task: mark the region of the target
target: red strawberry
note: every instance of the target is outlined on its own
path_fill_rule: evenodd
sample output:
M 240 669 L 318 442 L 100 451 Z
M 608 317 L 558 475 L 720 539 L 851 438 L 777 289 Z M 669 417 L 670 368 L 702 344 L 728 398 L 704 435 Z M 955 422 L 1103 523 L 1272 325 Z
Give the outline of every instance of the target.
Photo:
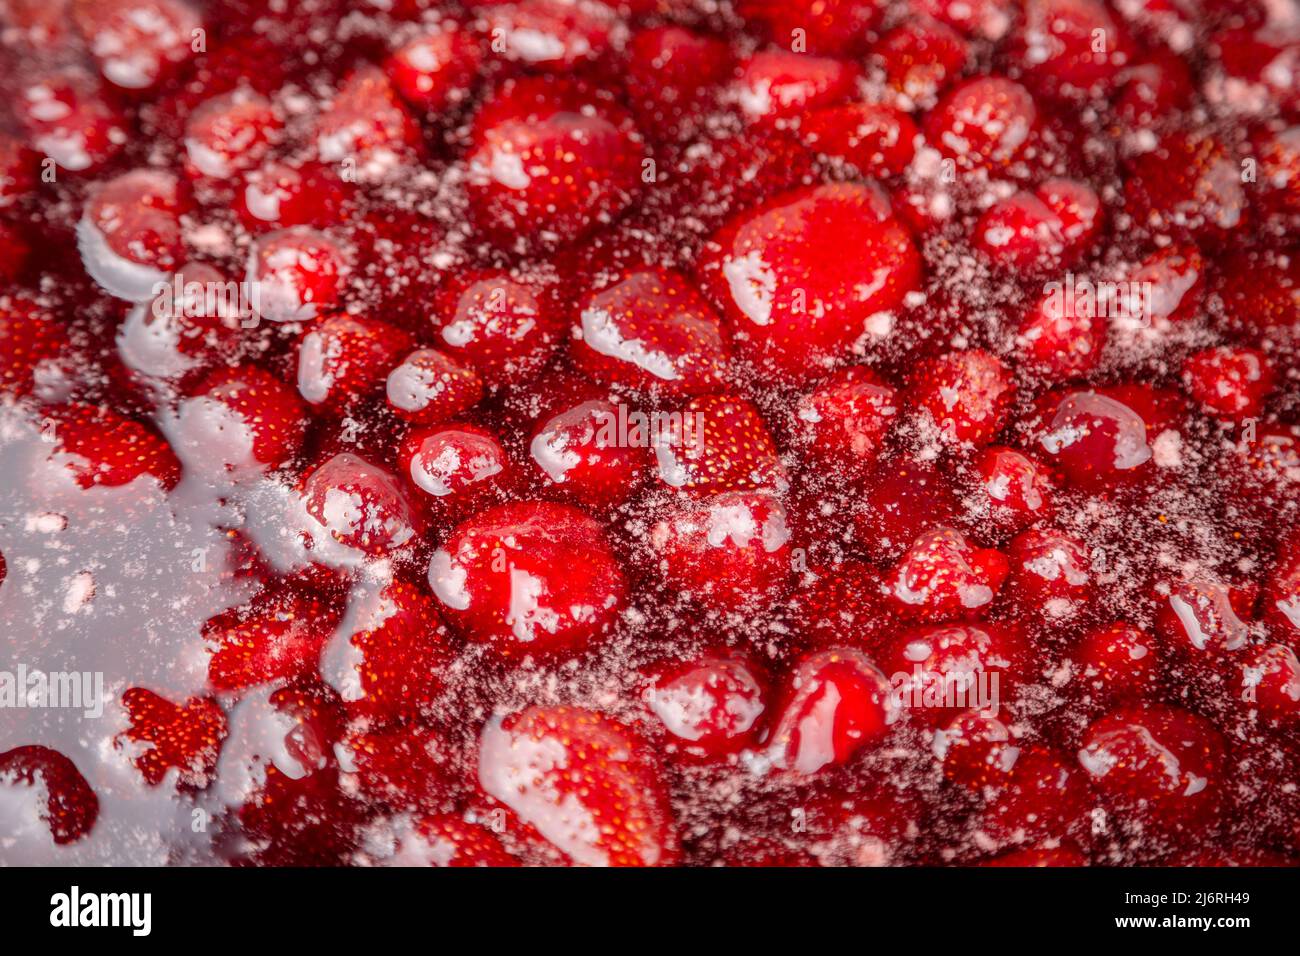
M 1106 321 L 1099 308 L 1068 286 L 1050 290 L 1037 300 L 1021 321 L 1016 340 L 1017 350 L 1023 364 L 1051 380 L 1066 380 L 1086 375 L 1100 362 L 1107 337 Z
M 1001 446 L 990 446 L 981 452 L 975 463 L 979 478 L 979 500 L 982 507 L 987 507 L 988 518 L 998 527 L 1014 532 L 1037 520 L 1049 519 L 1053 512 L 1052 488 L 1044 465 L 1015 449 Z
M 1157 439 L 1175 426 L 1180 404 L 1176 396 L 1143 385 L 1098 388 L 1093 390 L 1049 394 L 1040 403 L 1035 427 L 1036 443 L 1073 483 L 1087 487 L 1119 482 L 1142 480 L 1151 472 Z
M 491 508 L 457 527 L 434 554 L 429 567 L 429 581 L 451 621 L 471 640 L 489 643 L 504 657 L 559 652 L 579 652 L 606 632 L 621 613 L 626 599 L 626 584 L 601 527 L 581 512 L 564 505 L 522 501 Z
M 516 482 L 515 467 L 495 435 L 485 428 L 467 424 L 446 424 L 414 429 L 407 433 L 398 452 L 398 471 L 429 497 L 440 512 L 456 512 L 467 517 L 477 503 L 495 503 Z
M 693 395 L 716 390 L 722 386 L 729 350 L 722 336 L 719 316 L 680 274 L 664 270 L 646 270 L 632 272 L 583 295 L 577 306 L 578 323 L 570 340 L 575 363 L 595 379 L 606 384 L 624 384 L 637 389 L 655 389 L 666 394 Z
M 539 423 L 530 441 L 530 453 L 533 462 L 544 474 L 548 482 L 580 502 L 595 507 L 607 507 L 626 501 L 649 471 L 650 457 L 648 442 L 638 443 L 619 435 L 619 409 L 608 401 L 598 400 L 581 403 Z
M 975 225 L 974 247 L 997 267 L 1015 272 L 1043 272 L 1061 267 L 1064 259 L 1065 245 L 1062 220 L 1046 202 L 1033 193 L 1022 191 L 997 202 L 986 210 Z
M 269 100 L 259 94 L 242 89 L 206 100 L 191 113 L 186 122 L 184 141 L 187 161 L 186 170 L 193 178 L 210 177 L 222 179 L 257 165 L 272 146 L 282 125 Z
M 1258 417 L 1266 400 L 1274 385 L 1273 364 L 1265 354 L 1256 349 L 1230 346 L 1221 346 L 1198 351 L 1185 360 L 1183 366 L 1183 380 L 1189 394 L 1209 413 L 1230 418 Z
M 888 679 L 865 654 L 855 649 L 838 648 L 819 651 L 804 659 L 789 676 L 767 742 L 769 755 L 775 767 L 807 776 L 848 761 L 863 748 L 879 741 L 897 716 Z
M 868 367 L 852 366 L 835 373 L 801 401 L 797 409 L 797 437 L 803 453 L 813 467 L 823 474 L 862 474 L 875 464 L 883 443 L 898 414 L 897 391 Z
M 1221 142 L 1206 131 L 1173 133 L 1157 143 L 1156 147 L 1133 161 L 1131 175 L 1126 181 L 1125 196 L 1137 223 L 1160 235 L 1184 236 L 1190 234 L 1214 241 L 1224 241 L 1238 232 L 1248 213 L 1247 197 L 1241 178 L 1241 168 Z
M 345 547 L 359 550 L 370 556 L 380 556 L 405 545 L 415 537 L 421 526 L 420 516 L 406 493 L 404 485 L 395 476 L 357 456 L 344 452 L 334 456 L 310 472 L 302 486 L 302 498 L 307 513 L 319 526 L 312 533 L 319 531 Z
M 45 419 L 53 424 L 52 434 L 55 446 L 50 458 L 63 466 L 81 487 L 127 485 L 146 473 L 154 478 L 169 491 L 179 481 L 181 466 L 169 445 L 152 428 L 121 416 L 105 407 L 71 402 L 66 405 L 47 407 L 44 411 Z
M 995 717 L 972 710 L 959 714 L 945 729 L 935 732 L 933 746 L 935 755 L 942 763 L 944 776 L 949 780 L 977 791 L 986 788 L 1002 790 L 1009 784 L 1021 750 L 1005 723 Z
M 903 700 L 912 710 L 913 717 L 932 727 L 942 726 L 970 707 L 985 704 L 978 696 L 987 691 L 989 708 L 1001 707 L 1010 702 L 1022 681 L 1030 674 L 1033 653 L 1018 629 L 1002 626 L 966 624 L 938 624 L 900 633 L 891 640 L 882 660 L 892 673 L 907 675 L 907 680 L 900 685 Z
M 484 505 L 497 503 L 515 483 L 515 468 L 498 440 L 490 431 L 474 425 L 454 424 L 416 429 L 406 435 L 399 451 L 399 471 L 430 497 L 434 514 L 460 521 Z
M 120 150 L 128 138 L 125 119 L 117 108 L 111 105 L 97 80 L 81 71 L 69 69 L 60 72 L 44 73 L 24 83 L 18 103 L 19 119 L 27 129 L 29 145 L 38 153 L 53 159 L 60 169 L 74 173 L 91 172 L 101 167 Z
M 695 760 L 711 760 L 738 752 L 754 743 L 765 709 L 766 686 L 754 667 L 744 658 L 721 654 L 661 665 L 651 671 L 643 697 L 650 711 L 662 724 L 669 737 L 666 752 Z
M 1148 128 L 1184 108 L 1191 102 L 1194 90 L 1194 81 L 1187 64 L 1178 56 L 1162 48 L 1157 47 L 1122 70 L 1118 77 L 1117 94 L 1114 98 L 1116 113 L 1127 125 L 1138 128 Z
M 249 256 L 246 277 L 252 308 L 258 316 L 274 322 L 301 322 L 317 318 L 331 311 L 339 302 L 348 265 L 343 251 L 335 242 L 316 230 L 300 225 L 265 234 L 257 239 Z
M 923 127 L 927 140 L 946 157 L 953 159 L 959 168 L 970 170 L 992 170 L 1006 166 L 1022 158 L 1030 148 L 1038 127 L 1038 111 L 1032 95 L 1022 86 L 1003 77 L 988 76 L 969 79 L 947 93 L 927 116 Z
M 396 94 L 390 81 L 378 67 L 364 66 L 345 78 L 330 106 L 316 119 L 314 141 L 319 159 L 326 164 L 347 164 L 352 170 L 356 181 L 369 182 L 384 180 L 418 154 L 421 141 L 418 127 Z
M 1008 574 L 1008 558 L 997 550 L 973 548 L 959 531 L 946 527 L 938 527 L 917 537 L 899 562 L 885 578 L 884 584 L 898 613 L 919 620 L 938 621 L 979 615 L 993 600 Z
M 134 92 L 151 89 L 175 73 L 183 62 L 193 56 L 192 44 L 195 33 L 203 33 L 199 12 L 181 0 L 108 0 L 104 3 L 77 3 L 74 8 L 74 20 L 85 39 L 87 48 L 97 61 L 104 77 L 116 86 Z
M 847 105 L 826 107 L 806 114 L 800 124 L 800 137 L 809 147 L 824 155 L 840 158 L 854 165 L 862 174 L 888 176 L 901 174 L 912 160 L 920 132 L 907 113 L 889 106 L 867 103 L 852 103 Z
M 774 42 L 787 43 L 797 36 L 806 39 L 809 52 L 839 54 L 860 51 L 870 31 L 881 20 L 885 6 L 876 0 L 742 0 L 737 6 L 741 14 L 762 24 Z
M 1235 654 L 1251 643 L 1251 627 L 1239 617 L 1237 606 L 1242 606 L 1244 614 L 1253 600 L 1247 601 L 1243 595 L 1209 576 L 1190 576 L 1177 581 L 1164 582 L 1157 586 L 1156 598 L 1158 602 L 1157 627 L 1160 635 L 1171 654 L 1195 659 L 1207 656 L 1222 657 Z
M 714 236 L 701 263 L 701 274 L 715 300 L 722 306 L 737 352 L 767 375 L 783 379 L 805 379 L 847 355 L 874 315 L 899 307 L 920 282 L 922 263 L 908 231 L 893 217 L 886 196 L 873 186 L 835 184 L 796 190 L 737 216 Z
M 414 849 L 403 846 L 403 864 L 409 859 L 405 854 L 412 852 L 416 859 L 427 860 L 430 865 L 440 867 L 515 867 L 521 864 L 506 851 L 500 840 L 484 825 L 466 821 L 464 817 L 451 814 L 440 814 L 419 818 L 415 824 L 415 838 L 423 845 Z
M 1037 89 L 1057 95 L 1081 95 L 1096 91 L 1109 92 L 1113 87 L 1120 68 L 1126 64 L 1131 54 L 1131 45 L 1125 32 L 1120 29 L 1104 4 L 1095 0 L 1026 0 L 1024 20 L 1008 40 L 1008 53 L 1022 69 L 1027 82 Z
M 980 349 L 946 354 L 923 363 L 910 382 L 908 393 L 911 404 L 925 412 L 944 438 L 951 442 L 983 445 L 992 440 L 1004 424 L 1007 412 L 1015 397 L 1015 387 L 1007 367 L 994 356 Z
M 471 32 L 450 21 L 440 21 L 437 30 L 419 36 L 402 45 L 384 62 L 384 70 L 395 88 L 411 105 L 435 114 L 462 102 L 468 97 L 483 58 L 483 53 L 479 42 Z
M 977 816 L 980 832 L 1000 844 L 1029 843 L 1071 835 L 1085 835 L 1090 822 L 1091 796 L 1083 775 L 1065 755 L 1038 746 L 1022 750 L 1005 786 Z
M 244 464 L 275 467 L 283 464 L 301 450 L 307 423 L 306 408 L 290 384 L 257 366 L 223 367 L 209 375 L 180 406 L 178 415 L 179 449 L 186 461 L 198 466 L 210 466 L 214 461 L 223 468 L 236 468 Z
M 902 23 L 886 33 L 872 49 L 873 58 L 880 63 L 890 86 L 899 94 L 900 105 L 931 107 L 940 93 L 963 71 L 969 55 L 968 45 L 960 35 L 940 22 L 921 18 Z
M 1043 181 L 1034 192 L 1052 211 L 1058 218 L 1061 224 L 1061 234 L 1067 259 L 1072 261 L 1089 249 L 1102 229 L 1104 214 L 1100 198 L 1088 184 L 1078 180 L 1056 178 Z
M 1090 703 L 1104 705 L 1123 699 L 1140 699 L 1155 690 L 1160 671 L 1161 658 L 1154 639 L 1143 630 L 1125 623 L 1116 623 L 1091 631 L 1082 638 L 1072 654 L 1074 679 L 1080 683 Z
M 519 0 L 515 2 L 480 4 L 486 31 L 493 40 L 493 50 L 508 60 L 533 68 L 565 73 L 587 61 L 603 57 L 617 39 L 622 39 L 621 25 L 609 7 L 599 2 L 563 0 Z
M 785 510 L 777 498 L 764 491 L 736 491 L 678 505 L 650 529 L 649 544 L 672 592 L 687 595 L 705 605 L 732 611 L 777 599 L 791 572 Z
M 551 359 L 559 345 L 562 328 L 549 299 L 534 283 L 514 280 L 507 272 L 480 271 L 458 275 L 439 291 L 437 301 L 439 347 L 472 365 L 491 388 L 525 381 L 536 375 Z
M 731 490 L 760 489 L 784 490 L 787 482 L 785 469 L 779 458 L 775 444 L 757 409 L 745 399 L 727 395 L 709 395 L 692 399 L 682 407 L 679 415 L 669 417 L 665 426 L 654 438 L 660 480 L 669 486 L 700 496 Z
M 573 87 L 548 87 L 544 81 L 530 78 L 504 83 L 484 105 L 473 126 L 467 162 L 469 199 L 475 220 L 486 232 L 530 245 L 552 246 L 575 241 L 627 208 L 640 183 L 641 143 L 630 122 L 612 104 L 599 104 Z
M 1205 720 L 1179 708 L 1154 704 L 1127 704 L 1116 709 L 1090 726 L 1078 755 L 1079 763 L 1091 780 L 1123 817 L 1163 828 L 1204 825 L 1216 812 L 1224 788 L 1225 744 L 1220 734 Z
M 1207 269 L 1204 258 L 1193 244 L 1174 244 L 1153 252 L 1125 278 L 1128 288 L 1149 290 L 1148 300 L 1136 305 L 1121 297 L 1119 305 L 1132 317 L 1158 325 L 1171 321 L 1181 321 L 1193 318 L 1198 314 L 1205 290 Z
M 410 347 L 410 337 L 405 331 L 374 319 L 337 315 L 325 319 L 305 334 L 298 346 L 297 384 L 299 392 L 309 404 L 337 411 L 381 388 L 387 374 L 402 353 Z
M 720 40 L 694 33 L 676 25 L 647 28 L 637 32 L 628 43 L 626 54 L 626 84 L 641 129 L 651 138 L 680 141 L 702 124 L 702 115 L 709 104 L 711 90 L 729 75 L 731 70 L 731 53 L 727 45 Z
M 678 843 L 662 773 L 653 750 L 631 730 L 597 712 L 562 706 L 533 707 L 503 719 L 495 718 L 485 727 L 479 744 L 478 777 L 481 786 L 578 865 L 639 866 L 672 865 L 678 860 Z
M 388 406 L 400 417 L 419 424 L 429 424 L 447 420 L 476 404 L 483 395 L 482 381 L 473 369 L 441 352 L 431 349 L 419 349 L 409 354 L 389 375 L 387 381 Z
M 219 705 L 210 698 L 192 698 L 178 705 L 145 688 L 132 687 L 122 695 L 122 705 L 128 714 L 131 727 L 116 738 L 117 745 L 133 755 L 133 761 L 149 785 L 158 786 L 172 769 L 178 770 L 178 780 L 187 787 L 205 787 L 215 771 L 220 750 L 227 733 L 227 718 Z
M 30 392 L 41 368 L 50 365 L 67 347 L 67 335 L 64 327 L 33 301 L 22 297 L 5 295 L 0 297 L 0 391 L 11 393 L 21 396 Z
M 432 699 L 441 686 L 441 670 L 451 657 L 449 636 L 431 598 L 411 584 L 398 580 L 362 597 L 354 593 L 344 625 L 324 653 L 320 667 L 326 680 L 338 690 L 348 712 L 380 721 L 412 716 Z
M 208 673 L 209 684 L 217 691 L 235 690 L 276 680 L 288 680 L 315 673 L 322 648 L 333 632 L 339 616 L 337 610 L 321 597 L 291 585 L 261 591 L 249 604 L 222 612 L 204 623 L 202 634 L 211 651 Z
M 166 280 L 186 257 L 180 217 L 191 205 L 175 175 L 153 169 L 140 169 L 124 173 L 103 183 L 92 192 L 78 227 L 78 245 L 86 270 L 101 287 L 116 297 L 135 302 L 147 300 L 153 295 L 155 285 Z
M 1006 591 L 1013 606 L 1013 613 L 1044 612 L 1053 617 L 1063 616 L 1090 599 L 1096 591 L 1096 582 L 1092 573 L 1092 560 L 1084 544 L 1066 533 L 1052 529 L 1033 529 L 1021 533 L 1011 542 L 1007 555 L 1010 568 Z
M 45 803 L 39 812 L 48 827 L 54 843 L 61 845 L 72 843 L 86 835 L 95 824 L 99 811 L 99 801 L 94 791 L 72 761 L 61 753 L 50 748 L 29 745 L 17 747 L 0 754 L 0 791 L 15 791 L 20 787 L 35 788 Z
M 1251 649 L 1241 665 L 1241 698 L 1248 707 L 1256 708 L 1265 719 L 1292 726 L 1300 719 L 1300 661 L 1290 647 L 1280 644 L 1265 644 Z
M 429 810 L 437 807 L 452 792 L 450 760 L 446 741 L 433 731 L 408 721 L 352 732 L 341 745 L 346 768 L 354 774 L 361 793 L 366 799 L 378 802 L 395 810 Z
M 342 181 L 326 166 L 313 162 L 291 163 L 280 161 L 270 161 L 244 175 L 241 187 L 236 194 L 234 207 L 246 227 L 254 231 L 302 226 L 318 229 L 337 223 L 345 196 Z
M 864 484 L 864 489 L 854 503 L 852 516 L 856 539 L 862 546 L 870 549 L 875 558 L 896 559 L 923 533 L 936 527 L 955 525 L 959 511 L 958 502 L 952 483 L 928 463 L 904 459 L 882 460 Z
M 741 63 L 737 70 L 737 78 L 731 93 L 746 118 L 752 121 L 771 120 L 799 115 L 805 111 L 829 105 L 848 98 L 853 92 L 860 70 L 852 62 L 776 49 L 756 52 Z

